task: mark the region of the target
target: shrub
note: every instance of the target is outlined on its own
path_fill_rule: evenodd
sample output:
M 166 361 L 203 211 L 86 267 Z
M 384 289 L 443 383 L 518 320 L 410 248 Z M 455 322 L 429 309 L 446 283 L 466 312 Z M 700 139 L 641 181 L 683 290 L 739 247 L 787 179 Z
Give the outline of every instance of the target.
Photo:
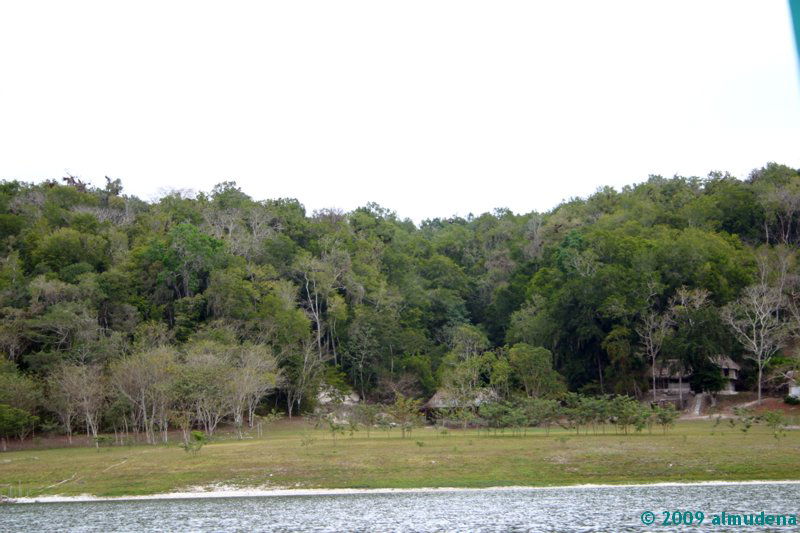
M 787 395 L 784 399 L 784 403 L 791 405 L 800 405 L 800 397 L 793 396 Z
M 208 438 L 204 432 L 193 429 L 187 442 L 180 446 L 188 453 L 195 455 L 200 451 L 204 444 L 208 442 Z

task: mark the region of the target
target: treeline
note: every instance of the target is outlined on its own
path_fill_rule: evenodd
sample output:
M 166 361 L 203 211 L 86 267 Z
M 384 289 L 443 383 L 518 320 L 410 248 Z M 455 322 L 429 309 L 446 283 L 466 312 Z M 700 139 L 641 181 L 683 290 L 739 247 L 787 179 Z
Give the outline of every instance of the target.
M 513 434 L 524 434 L 530 428 L 544 428 L 547 434 L 553 425 L 581 433 L 615 431 L 627 434 L 632 431 L 640 432 L 646 428 L 652 430 L 657 424 L 665 434 L 674 424 L 680 414 L 672 404 L 649 406 L 629 396 L 617 395 L 587 396 L 575 393 L 561 394 L 560 399 L 546 398 L 518 397 L 512 400 L 484 399 L 477 405 L 455 404 L 435 409 L 425 408 L 429 419 L 441 433 L 446 434 L 449 426 L 481 428 L 495 434 L 508 430 Z M 317 427 L 323 427 L 329 430 L 335 439 L 336 435 L 348 432 L 352 435 L 363 428 L 369 437 L 370 429 L 379 428 L 388 432 L 395 428 L 400 428 L 402 438 L 426 421 L 421 411 L 420 401 L 408 398 L 399 393 L 394 403 L 388 405 L 360 403 L 348 409 L 335 402 L 316 412 Z
M 517 215 L 506 210 L 463 218 L 426 220 L 419 226 L 374 203 L 347 213 L 329 209 L 308 214 L 296 199 L 254 200 L 229 181 L 196 196 L 174 192 L 151 204 L 124 194 L 119 179 L 94 188 L 73 177 L 34 184 L 9 181 L 0 183 L 0 346 L 7 360 L 0 372 L 0 420 L 25 420 L 23 426 L 95 432 L 133 425 L 152 441 L 167 428 L 186 424 L 207 429 L 224 420 L 240 426 L 276 407 L 290 416 L 313 409 L 321 389 L 353 390 L 368 401 L 391 403 L 397 395 L 426 399 L 442 388 L 462 401 L 490 392 L 504 399 L 556 396 L 567 390 L 590 395 L 620 394 L 643 398 L 652 386 L 652 362 L 668 360 L 692 371 L 693 389 L 715 391 L 723 382 L 715 357 L 727 354 L 743 364 L 743 383 L 758 390 L 772 378 L 797 366 L 789 346 L 800 316 L 795 252 L 800 236 L 800 173 L 784 165 L 770 164 L 742 180 L 717 172 L 704 178 L 651 176 L 646 182 L 617 191 L 604 187 L 588 198 L 568 201 L 548 212 Z M 250 372 L 260 376 L 245 410 L 233 383 Z M 133 394 L 122 378 L 133 379 L 139 369 L 154 397 Z M 76 383 L 93 383 L 95 396 L 78 399 L 65 392 Z M 186 400 L 182 421 L 170 420 L 176 399 Z M 212 415 L 201 402 L 224 397 Z M 162 358 L 145 372 L 143 361 Z

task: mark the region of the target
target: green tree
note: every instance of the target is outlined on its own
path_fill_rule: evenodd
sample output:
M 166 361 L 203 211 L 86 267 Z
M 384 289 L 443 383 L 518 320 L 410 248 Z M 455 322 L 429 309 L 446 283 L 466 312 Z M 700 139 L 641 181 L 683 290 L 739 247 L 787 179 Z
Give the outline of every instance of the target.
M 564 387 L 561 377 L 552 367 L 552 353 L 544 347 L 535 347 L 522 343 L 517 343 L 509 349 L 509 361 L 524 389 L 527 396 L 532 397 L 539 397 L 557 394 L 564 391 Z
M 421 420 L 421 412 L 420 414 L 421 401 L 416 399 L 408 398 L 401 394 L 397 394 L 395 402 L 386 408 L 386 412 L 393 421 L 400 427 L 402 438 L 405 438 L 406 434 L 411 432 L 414 427 L 420 424 Z
M 24 410 L 9 406 L 5 404 L 0 404 L 0 442 L 2 442 L 2 450 L 7 452 L 7 440 L 11 437 L 18 437 L 21 441 L 38 421 L 38 417 L 32 415 Z

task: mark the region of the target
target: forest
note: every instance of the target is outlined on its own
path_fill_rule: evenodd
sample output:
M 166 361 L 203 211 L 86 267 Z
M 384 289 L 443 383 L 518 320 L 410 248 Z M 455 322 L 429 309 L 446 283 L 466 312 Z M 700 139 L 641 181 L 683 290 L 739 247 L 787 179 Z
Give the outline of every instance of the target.
M 136 429 L 155 443 L 171 429 L 214 431 L 220 423 L 241 429 L 273 411 L 293 416 L 313 411 L 320 394 L 353 393 L 370 404 L 427 399 L 442 389 L 467 404 L 483 393 L 501 399 L 617 395 L 646 400 L 654 362 L 670 360 L 692 370 L 692 390 L 714 392 L 724 383 L 715 357 L 727 355 L 742 365 L 742 386 L 761 393 L 800 367 L 792 346 L 800 324 L 800 272 L 796 252 L 800 237 L 800 170 L 771 162 L 743 179 L 718 171 L 703 177 L 653 177 L 619 191 L 605 186 L 586 198 L 571 199 L 544 213 L 515 214 L 503 208 L 476 216 L 428 219 L 418 224 L 374 203 L 346 212 L 333 209 L 308 212 L 297 199 L 254 200 L 232 182 L 221 183 L 208 193 L 174 192 L 150 203 L 124 193 L 122 181 L 107 177 L 104 188 L 92 186 L 75 177 L 32 183 L 0 182 L 0 414 L 1 436 L 23 438 L 32 431 L 93 434 Z

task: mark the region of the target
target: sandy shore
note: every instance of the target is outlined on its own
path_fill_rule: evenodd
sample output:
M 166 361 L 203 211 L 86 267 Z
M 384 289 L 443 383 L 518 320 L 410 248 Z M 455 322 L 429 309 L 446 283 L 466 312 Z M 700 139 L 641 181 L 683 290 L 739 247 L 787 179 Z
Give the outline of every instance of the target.
M 562 486 L 532 487 L 528 486 L 507 486 L 480 488 L 439 487 L 433 488 L 411 488 L 399 489 L 395 488 L 351 489 L 344 488 L 332 489 L 313 489 L 264 487 L 248 488 L 239 488 L 221 485 L 201 487 L 192 487 L 184 491 L 180 491 L 148 495 L 112 497 L 99 497 L 90 495 L 64 496 L 55 495 L 25 498 L 13 498 L 3 500 L 9 503 L 50 503 L 116 501 L 223 498 L 308 496 L 323 495 L 377 494 L 394 493 L 433 493 L 463 491 L 536 491 L 549 490 L 636 487 L 669 487 L 692 486 L 725 485 L 800 484 L 800 480 L 786 480 L 782 481 L 712 481 L 679 483 L 681 482 L 670 482 L 646 484 L 589 484 Z

